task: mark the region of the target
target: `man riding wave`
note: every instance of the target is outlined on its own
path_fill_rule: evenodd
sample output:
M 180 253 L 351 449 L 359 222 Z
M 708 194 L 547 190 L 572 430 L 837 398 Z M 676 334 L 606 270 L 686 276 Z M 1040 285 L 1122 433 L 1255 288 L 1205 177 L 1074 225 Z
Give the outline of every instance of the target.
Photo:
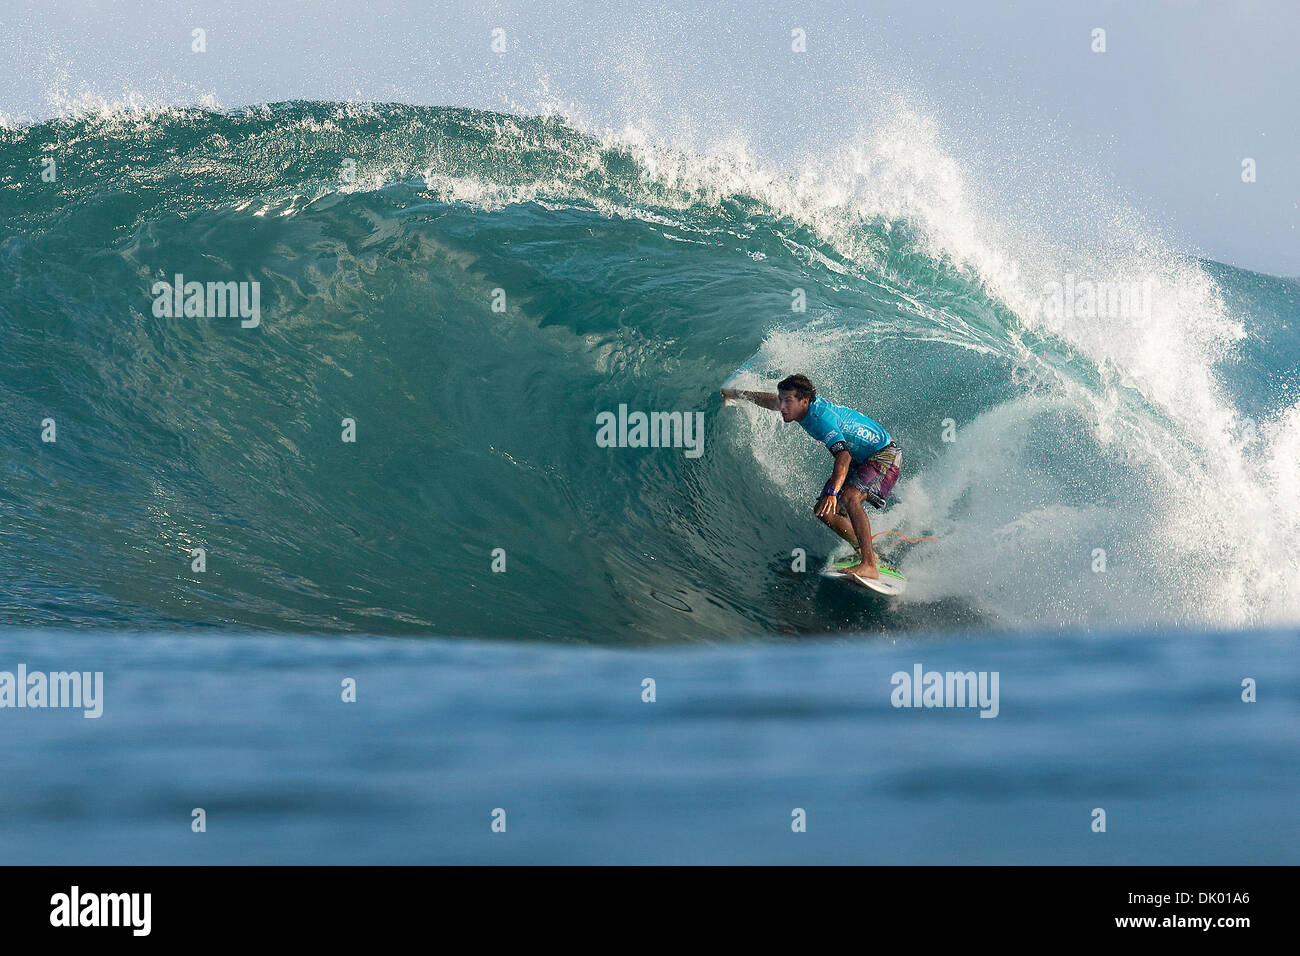
M 863 504 L 864 500 L 878 509 L 883 507 L 898 478 L 901 465 L 901 451 L 884 426 L 860 412 L 834 404 L 817 395 L 814 386 L 806 376 L 797 373 L 781 380 L 776 394 L 726 388 L 721 389 L 724 399 L 742 399 L 780 413 L 786 423 L 797 421 L 809 435 L 826 446 L 834 458 L 834 469 L 813 510 L 817 517 L 859 551 L 860 564 L 844 569 L 843 573 L 870 579 L 879 579 L 869 520 Z

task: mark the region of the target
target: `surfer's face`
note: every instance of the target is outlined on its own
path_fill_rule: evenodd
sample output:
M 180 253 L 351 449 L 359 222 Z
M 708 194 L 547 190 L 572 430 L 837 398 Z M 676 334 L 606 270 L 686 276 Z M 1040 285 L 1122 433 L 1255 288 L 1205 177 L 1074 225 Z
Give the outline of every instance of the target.
M 806 413 L 810 404 L 809 400 L 796 397 L 795 393 L 791 391 L 781 391 L 779 395 L 779 410 L 785 423 L 800 420 Z

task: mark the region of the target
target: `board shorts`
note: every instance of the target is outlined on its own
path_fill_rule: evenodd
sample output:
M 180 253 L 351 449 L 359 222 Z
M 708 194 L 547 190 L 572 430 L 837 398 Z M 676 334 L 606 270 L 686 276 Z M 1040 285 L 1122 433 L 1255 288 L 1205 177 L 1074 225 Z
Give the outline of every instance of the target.
M 899 476 L 901 464 L 901 449 L 893 441 L 873 456 L 851 467 L 846 482 L 861 492 L 864 499 L 877 509 L 883 507 Z

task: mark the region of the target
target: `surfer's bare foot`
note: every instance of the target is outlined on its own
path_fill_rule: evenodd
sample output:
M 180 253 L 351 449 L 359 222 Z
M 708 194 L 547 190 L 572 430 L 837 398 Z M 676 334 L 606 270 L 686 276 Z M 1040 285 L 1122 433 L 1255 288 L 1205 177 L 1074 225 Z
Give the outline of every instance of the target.
M 860 563 L 854 566 L 843 569 L 843 573 L 849 575 L 853 575 L 869 579 L 879 579 L 879 573 L 876 566 L 864 563 Z

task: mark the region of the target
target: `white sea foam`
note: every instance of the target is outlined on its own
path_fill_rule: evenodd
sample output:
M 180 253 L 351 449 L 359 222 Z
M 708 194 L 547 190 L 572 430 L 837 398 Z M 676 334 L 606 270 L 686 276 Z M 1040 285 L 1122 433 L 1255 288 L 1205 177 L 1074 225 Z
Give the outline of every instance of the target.
M 1116 456 L 1145 475 L 1152 495 L 1130 513 L 1103 514 L 1086 502 L 1039 509 L 1014 456 L 1003 458 L 1018 429 L 1035 427 L 1022 406 L 1009 410 L 1009 421 L 964 423 L 967 441 L 950 447 L 922 478 L 910 477 L 899 486 L 901 501 L 913 490 L 930 504 L 920 523 L 941 526 L 959 491 L 976 479 L 999 486 L 996 502 L 950 526 L 948 543 L 914 558 L 918 584 L 909 599 L 959 594 L 1018 623 L 1043 623 L 1058 612 L 1061 624 L 1125 616 L 1237 626 L 1300 620 L 1300 404 L 1258 427 L 1259 440 L 1248 448 L 1237 439 L 1244 421 L 1224 390 L 1217 368 L 1247 332 L 1240 317 L 1232 315 L 1216 282 L 1198 261 L 1172 249 L 1134 213 L 1109 199 L 1096 201 L 1102 234 L 1046 238 L 1038 223 L 1018 224 L 975 202 L 960 163 L 940 146 L 934 125 L 904 112 L 893 126 L 881 128 L 791 179 L 766 169 L 735 149 L 704 158 L 657 150 L 644 135 L 624 131 L 616 137 L 683 196 L 714 203 L 729 195 L 756 196 L 778 213 L 812 228 L 843 255 L 873 268 L 874 251 L 858 226 L 874 219 L 905 222 L 916 231 L 924 252 L 963 271 L 1015 316 L 1001 332 L 1005 356 L 1047 378 L 1092 432 L 1099 481 Z M 836 332 L 821 321 L 771 336 L 751 365 L 775 375 L 801 370 L 834 387 L 852 390 L 854 372 L 848 360 L 863 332 Z M 1150 278 L 1156 290 L 1148 316 L 1064 320 L 1044 312 L 1043 285 L 1068 274 L 1117 283 Z M 822 483 L 823 462 L 808 479 L 790 462 L 813 465 L 762 416 L 747 421 L 743 433 L 768 477 L 802 503 Z M 1089 566 L 1093 545 L 1127 555 L 1130 587 L 1117 594 Z

